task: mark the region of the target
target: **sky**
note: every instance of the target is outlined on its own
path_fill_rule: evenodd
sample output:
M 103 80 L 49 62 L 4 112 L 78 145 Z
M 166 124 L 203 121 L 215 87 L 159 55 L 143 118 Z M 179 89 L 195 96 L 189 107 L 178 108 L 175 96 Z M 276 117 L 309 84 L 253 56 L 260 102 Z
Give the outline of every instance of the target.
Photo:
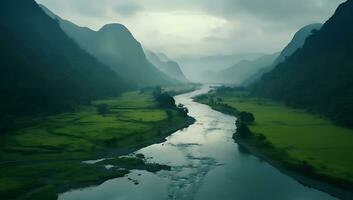
M 332 15 L 339 4 L 346 0 L 176 0 L 172 1 L 168 0 L 35 0 L 47 7 L 62 18 L 69 20 L 81 26 L 85 26 L 98 31 L 106 23 L 120 23 L 125 25 L 142 44 L 146 48 L 158 52 L 163 52 L 172 57 L 198 57 L 214 55 L 225 55 L 245 53 L 272 53 L 280 51 L 291 39 L 297 30 L 306 25 L 319 22 L 323 23 Z

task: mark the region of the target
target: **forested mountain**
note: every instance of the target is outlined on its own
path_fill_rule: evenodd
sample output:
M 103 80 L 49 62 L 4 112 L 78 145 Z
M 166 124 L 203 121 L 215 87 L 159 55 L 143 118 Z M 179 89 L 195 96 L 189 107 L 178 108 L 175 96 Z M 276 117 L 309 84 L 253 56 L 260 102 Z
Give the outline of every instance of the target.
M 222 83 L 233 84 L 239 84 L 257 72 L 261 69 L 270 65 L 274 62 L 277 57 L 278 57 L 279 53 L 274 54 L 261 56 L 260 58 L 253 60 L 243 60 L 232 66 L 224 70 L 222 70 L 218 72 L 213 72 L 209 71 L 205 76 L 212 82 Z
M 147 50 L 145 50 L 145 53 L 148 60 L 161 71 L 167 75 L 171 78 L 179 81 L 183 83 L 185 83 L 189 82 L 186 78 L 184 74 L 180 68 L 179 64 L 176 62 L 167 57 L 165 54 L 160 54 L 162 53 L 157 54 L 151 51 Z
M 39 113 L 57 112 L 71 109 L 82 103 L 88 103 L 93 99 L 100 97 L 116 95 L 126 88 L 127 84 L 122 82 L 118 76 L 108 67 L 101 63 L 81 49 L 78 45 L 63 32 L 56 21 L 46 15 L 38 5 L 32 0 L 13 0 L 9 1 L 0 1 L 0 90 L 0 124 L 4 126 L 5 120 L 9 120 L 9 115 L 21 115 Z
M 50 16 L 58 20 L 61 27 L 68 36 L 72 38 L 85 50 L 100 60 L 100 61 L 109 66 L 121 76 L 130 82 L 140 87 L 158 85 L 166 85 L 176 83 L 175 81 L 171 79 L 160 71 L 147 60 L 140 43 L 136 40 L 128 29 L 123 24 L 108 24 L 104 26 L 99 30 L 95 31 L 85 27 L 81 27 L 59 17 L 43 6 L 42 5 L 43 10 Z
M 303 46 L 307 37 L 311 35 L 313 30 L 318 30 L 322 27 L 322 23 L 314 23 L 316 24 L 311 24 L 306 26 L 302 28 L 297 32 L 296 33 L 293 38 L 287 46 L 283 49 L 281 53 L 274 62 L 273 64 L 265 66 L 248 78 L 241 84 L 247 86 L 248 86 L 254 83 L 259 80 L 262 76 L 263 75 L 268 72 L 275 68 L 278 64 L 286 60 L 286 58 L 293 54 L 295 51 Z
M 302 28 L 297 32 L 295 34 L 293 38 L 290 42 L 283 50 L 280 55 L 276 60 L 274 63 L 274 66 L 284 61 L 287 57 L 292 55 L 297 49 L 301 48 L 304 44 L 306 39 L 311 35 L 313 31 L 318 30 L 320 30 L 323 24 L 319 23 L 314 23 L 316 24 L 311 24 L 306 26 Z
M 255 85 L 254 90 L 256 94 L 281 100 L 292 106 L 308 109 L 317 112 L 322 113 L 339 123 L 353 127 L 353 26 L 353 0 L 349 0 L 340 5 L 333 16 L 327 21 L 321 29 L 310 36 L 306 41 L 303 47 L 297 51 L 285 61 L 277 66 L 274 70 L 264 75 L 261 80 Z

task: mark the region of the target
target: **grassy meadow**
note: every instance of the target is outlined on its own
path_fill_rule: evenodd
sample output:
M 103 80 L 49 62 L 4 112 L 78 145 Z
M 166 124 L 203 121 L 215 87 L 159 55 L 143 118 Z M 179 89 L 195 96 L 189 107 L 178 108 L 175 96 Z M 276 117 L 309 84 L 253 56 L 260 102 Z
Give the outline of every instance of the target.
M 117 98 L 106 99 L 93 102 L 91 106 L 83 107 L 76 112 L 33 118 L 34 125 L 2 136 L 0 143 L 0 199 L 56 199 L 56 193 L 64 191 L 71 188 L 80 187 L 93 184 L 97 184 L 108 179 L 125 175 L 128 170 L 106 169 L 107 161 L 90 165 L 81 162 L 85 160 L 91 160 L 103 157 L 117 156 L 134 150 L 152 143 L 157 139 L 161 139 L 178 129 L 184 127 L 193 121 L 189 118 L 183 117 L 177 110 L 160 108 L 150 92 L 128 92 Z M 118 166 L 123 166 L 126 160 L 122 160 Z M 104 112 L 98 109 L 104 104 Z M 129 169 L 135 168 L 129 165 Z
M 303 110 L 294 109 L 286 106 L 280 103 L 265 99 L 260 99 L 249 96 L 246 92 L 230 92 L 226 93 L 218 93 L 212 94 L 213 99 L 221 100 L 223 104 L 228 105 L 239 111 L 244 111 L 253 113 L 255 117 L 255 123 L 249 126 L 250 130 L 257 136 L 261 134 L 265 136 L 267 141 L 271 143 L 271 149 L 257 144 L 262 143 L 255 139 L 259 137 L 254 137 L 247 142 L 259 147 L 258 149 L 264 153 L 276 159 L 282 159 L 286 162 L 294 165 L 304 163 L 312 167 L 315 173 L 329 177 L 335 180 L 344 180 L 353 183 L 353 156 L 352 152 L 353 144 L 353 130 L 338 126 L 323 117 L 311 114 Z M 204 99 L 200 101 L 209 105 L 209 100 Z M 217 105 L 211 106 L 217 108 Z

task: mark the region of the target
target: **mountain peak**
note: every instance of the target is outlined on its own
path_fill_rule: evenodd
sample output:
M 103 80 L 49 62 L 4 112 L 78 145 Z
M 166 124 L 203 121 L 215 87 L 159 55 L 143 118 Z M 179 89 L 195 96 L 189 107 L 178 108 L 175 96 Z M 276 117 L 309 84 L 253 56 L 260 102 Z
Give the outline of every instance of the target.
M 127 32 L 131 33 L 130 32 L 127 28 L 127 27 L 122 24 L 118 23 L 110 23 L 112 24 L 107 24 L 102 27 L 99 31 L 99 32 L 112 31 L 117 31 L 121 32 L 122 31 Z

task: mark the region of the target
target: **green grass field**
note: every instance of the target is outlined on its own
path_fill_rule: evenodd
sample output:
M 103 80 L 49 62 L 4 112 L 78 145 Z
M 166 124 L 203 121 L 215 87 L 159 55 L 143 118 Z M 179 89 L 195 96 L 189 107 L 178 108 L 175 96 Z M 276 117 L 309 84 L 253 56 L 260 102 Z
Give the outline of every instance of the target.
M 163 137 L 173 132 L 178 126 L 182 126 L 189 122 L 175 110 L 168 110 L 172 114 L 167 115 L 167 110 L 159 107 L 150 93 L 128 92 L 119 97 L 96 101 L 90 106 L 84 107 L 73 113 L 68 113 L 33 119 L 37 122 L 35 126 L 28 127 L 6 135 L 1 138 L 0 145 L 0 199 L 14 199 L 18 197 L 22 199 L 34 199 L 43 195 L 55 199 L 58 188 L 63 189 L 99 183 L 103 180 L 121 176 L 127 173 L 126 171 L 105 169 L 103 165 L 90 165 L 82 163 L 83 160 L 90 160 L 113 155 L 115 150 L 123 152 L 150 144 L 154 139 Z M 103 104 L 107 105 L 109 111 L 105 113 L 99 113 L 97 108 Z
M 249 126 L 251 130 L 255 135 L 261 134 L 265 135 L 268 141 L 272 143 L 277 152 L 285 152 L 287 162 L 294 163 L 301 163 L 304 161 L 313 166 L 316 173 L 323 174 L 335 179 L 346 180 L 353 183 L 353 130 L 341 127 L 334 124 L 330 121 L 322 117 L 307 113 L 303 110 L 294 109 L 273 101 L 250 97 L 243 93 L 235 92 L 221 95 L 219 94 L 214 98 L 222 98 L 224 104 L 227 104 L 240 111 L 245 111 L 253 113 L 256 119 L 254 124 Z

